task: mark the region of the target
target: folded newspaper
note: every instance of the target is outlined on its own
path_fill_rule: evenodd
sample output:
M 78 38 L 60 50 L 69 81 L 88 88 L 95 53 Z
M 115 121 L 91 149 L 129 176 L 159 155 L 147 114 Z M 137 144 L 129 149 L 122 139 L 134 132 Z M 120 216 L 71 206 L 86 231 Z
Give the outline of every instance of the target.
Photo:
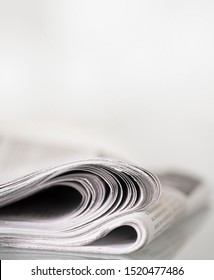
M 0 177 L 1 181 L 0 188 L 0 247 L 7 247 L 31 249 L 37 249 L 91 253 L 122 254 L 130 253 L 142 248 L 181 218 L 195 211 L 207 201 L 207 187 L 199 180 L 188 175 L 174 172 L 167 172 L 158 176 L 138 166 L 113 159 L 100 158 L 84 159 L 90 156 L 97 156 L 96 153 L 82 155 L 79 151 L 39 144 L 5 137 L 0 137 Z

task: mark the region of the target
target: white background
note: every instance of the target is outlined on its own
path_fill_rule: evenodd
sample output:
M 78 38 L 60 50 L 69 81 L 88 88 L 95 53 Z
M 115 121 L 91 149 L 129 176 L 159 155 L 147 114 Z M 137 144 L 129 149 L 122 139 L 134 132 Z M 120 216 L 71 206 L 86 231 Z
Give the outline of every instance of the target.
M 214 2 L 207 0 L 155 1 L 127 0 L 91 1 L 72 0 L 4 1 L 0 0 L 0 120 L 3 125 L 9 120 L 24 124 L 26 120 L 51 123 L 60 122 L 85 127 L 89 139 L 92 135 L 99 135 L 99 142 L 114 143 L 117 151 L 123 147 L 124 155 L 148 168 L 162 169 L 170 167 L 183 169 L 200 174 L 210 181 L 213 181 L 214 105 Z
M 39 0 L 35 1 L 23 0 L 0 0 L 0 128 L 8 126 L 11 131 L 29 132 L 29 126 L 35 133 L 60 139 L 61 135 L 71 144 L 74 138 L 82 144 L 105 147 L 151 170 L 171 168 L 181 169 L 203 177 L 214 189 L 214 50 L 214 1 L 210 0 L 151 1 L 133 0 L 84 1 L 80 0 Z M 214 225 L 208 222 L 201 232 L 192 239 L 181 258 L 213 258 L 212 245 Z M 39 128 L 42 123 L 46 129 Z

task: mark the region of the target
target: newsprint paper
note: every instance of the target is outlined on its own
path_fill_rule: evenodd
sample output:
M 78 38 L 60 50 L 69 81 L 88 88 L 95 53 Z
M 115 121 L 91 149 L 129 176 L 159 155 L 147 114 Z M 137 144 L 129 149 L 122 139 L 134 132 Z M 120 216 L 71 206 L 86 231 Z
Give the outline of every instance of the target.
M 139 250 L 177 221 L 193 212 L 206 203 L 208 195 L 207 187 L 197 178 L 188 175 L 175 172 L 167 172 L 157 176 L 141 167 L 121 161 L 109 158 L 99 157 L 98 153 L 66 148 L 61 148 L 10 137 L 0 136 L 0 246 L 5 247 L 75 252 L 111 254 L 126 254 Z

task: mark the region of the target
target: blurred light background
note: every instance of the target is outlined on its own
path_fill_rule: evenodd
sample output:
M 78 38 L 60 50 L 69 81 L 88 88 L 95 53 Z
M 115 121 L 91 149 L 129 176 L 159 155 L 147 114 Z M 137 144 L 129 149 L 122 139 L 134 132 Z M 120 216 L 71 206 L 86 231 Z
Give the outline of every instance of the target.
M 213 173 L 214 159 L 214 35 L 214 2 L 210 0 L 153 1 L 127 0 L 92 1 L 72 0 L 39 0 L 35 1 L 23 0 L 0 0 L 0 120 L 2 126 L 8 122 L 23 124 L 27 121 L 52 124 L 56 123 L 67 124 L 71 129 L 70 133 L 72 138 L 72 125 L 84 127 L 86 137 L 81 141 L 105 144 L 111 143 L 118 152 L 122 151 L 123 155 L 147 168 L 163 169 L 172 167 L 192 171 L 214 181 Z

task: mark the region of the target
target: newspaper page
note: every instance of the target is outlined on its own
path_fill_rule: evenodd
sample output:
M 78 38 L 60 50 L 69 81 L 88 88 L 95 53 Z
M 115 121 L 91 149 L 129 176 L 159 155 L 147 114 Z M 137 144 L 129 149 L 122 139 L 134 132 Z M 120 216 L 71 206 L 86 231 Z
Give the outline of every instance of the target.
M 0 189 L 0 246 L 7 247 L 29 249 L 37 249 L 85 253 L 128 254 L 141 249 L 173 224 L 206 203 L 208 197 L 207 190 L 201 181 L 185 174 L 174 173 L 170 172 L 156 176 L 152 172 L 129 163 L 107 158 L 98 158 L 98 152 L 54 147 L 7 137 L 0 137 L 0 163 L 1 173 L 0 178 L 1 182 Z

